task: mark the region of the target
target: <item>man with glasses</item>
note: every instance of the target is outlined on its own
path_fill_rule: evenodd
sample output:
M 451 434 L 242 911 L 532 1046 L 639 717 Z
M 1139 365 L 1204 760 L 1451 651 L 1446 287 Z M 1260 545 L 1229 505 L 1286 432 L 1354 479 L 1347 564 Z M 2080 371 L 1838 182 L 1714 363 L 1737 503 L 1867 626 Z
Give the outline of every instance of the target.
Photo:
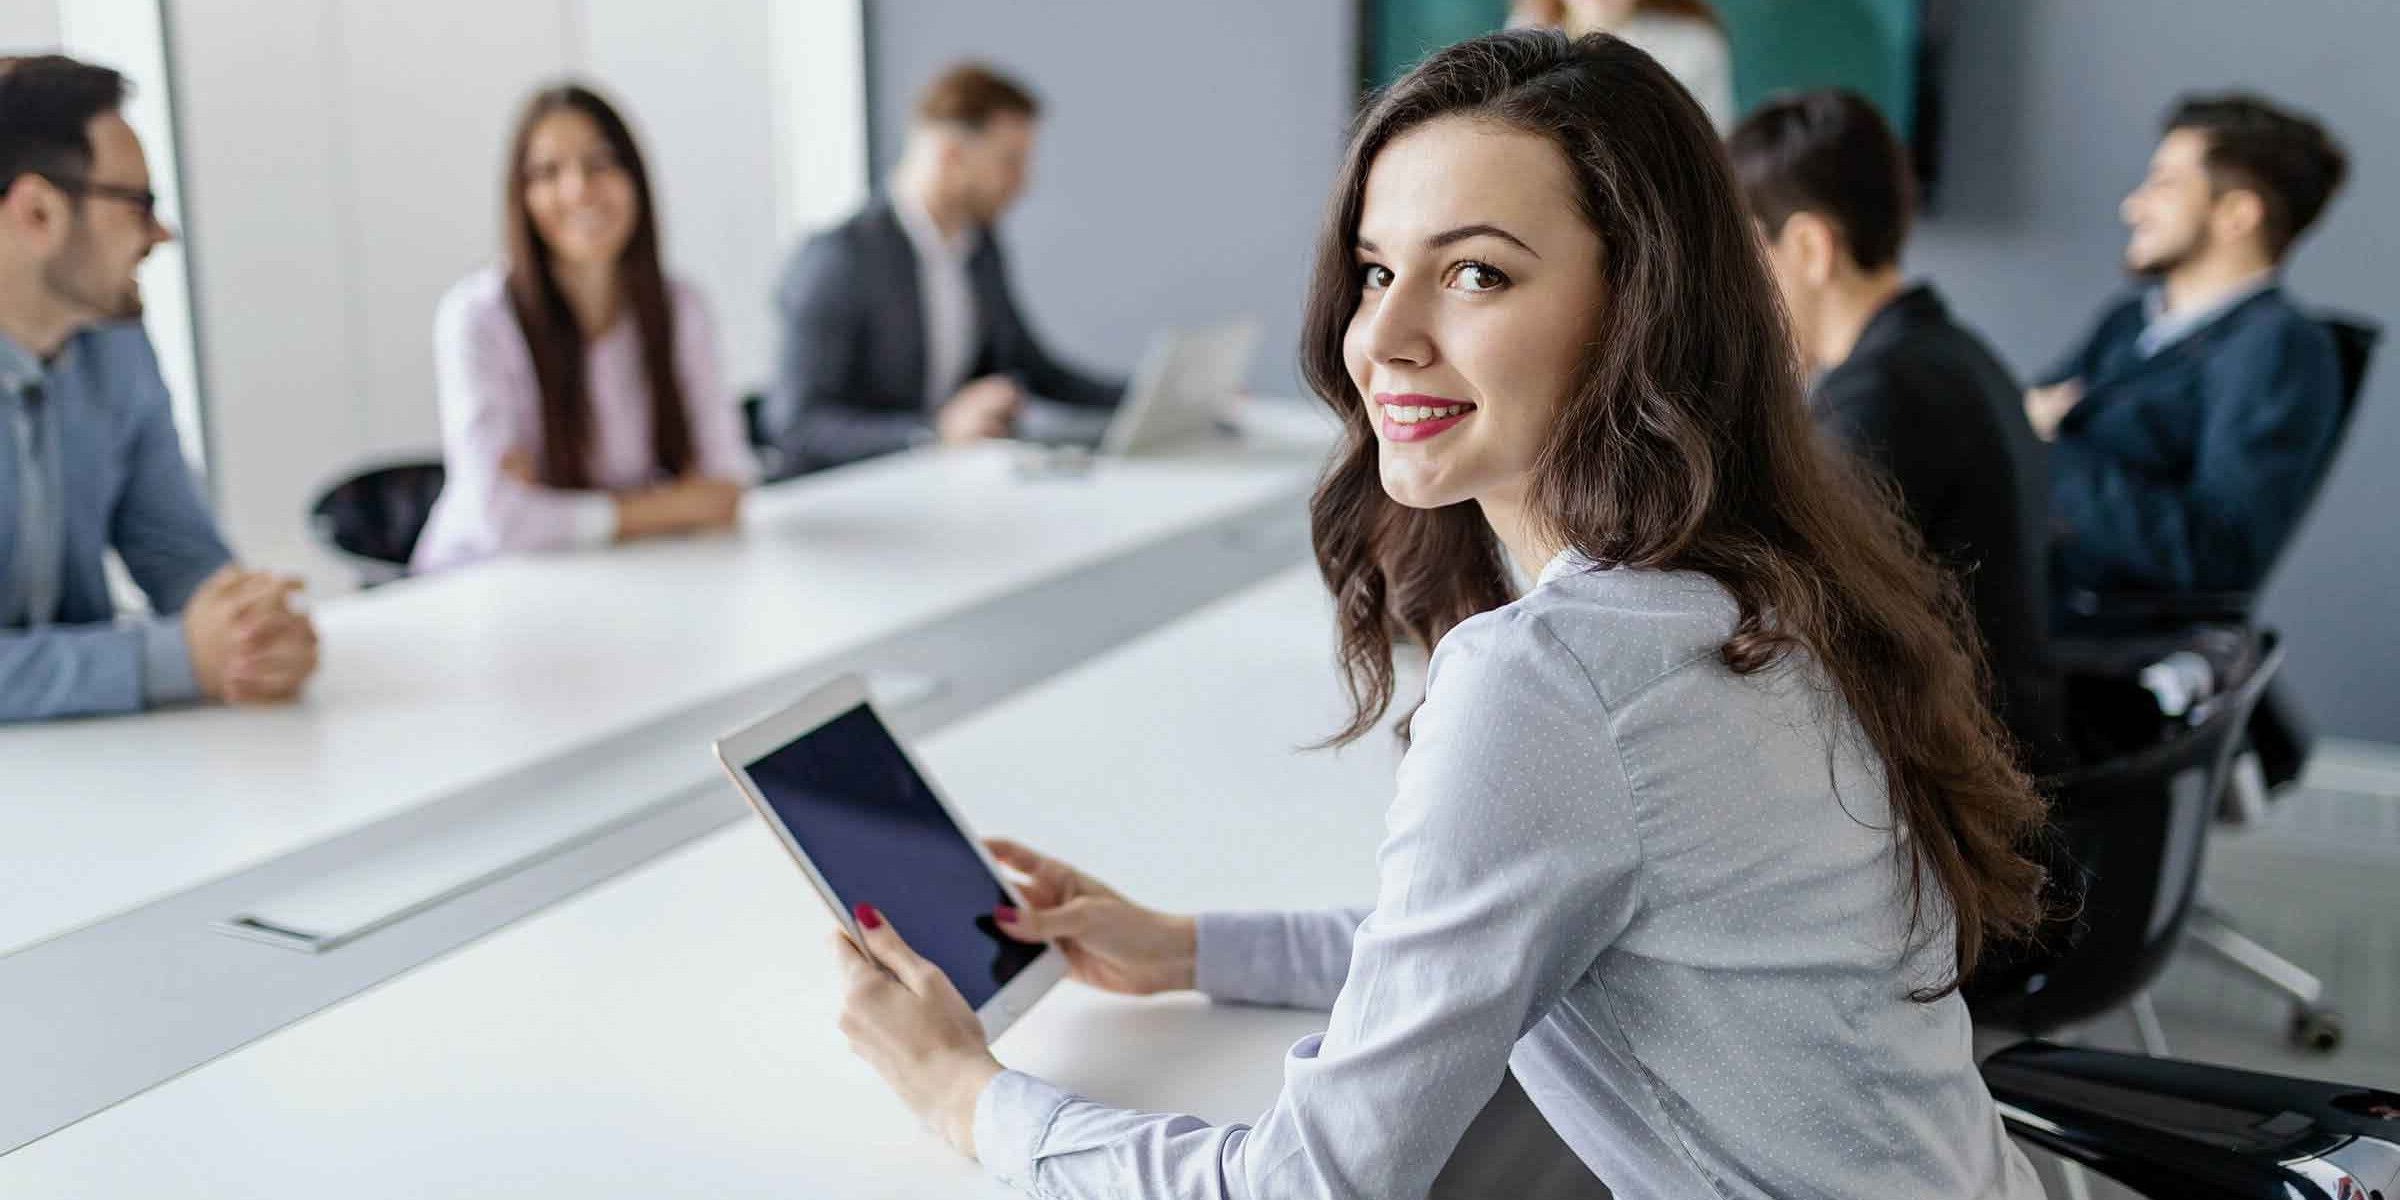
M 142 302 L 134 271 L 153 248 L 174 236 L 157 219 L 140 141 L 119 113 L 127 87 L 118 73 L 58 56 L 0 59 L 0 494 L 0 722 L 126 711 L 205 698 L 234 703 L 278 701 L 294 696 L 317 664 L 316 632 L 287 602 L 297 582 L 235 567 L 181 455 L 166 390 L 140 319 Z M 154 616 L 119 620 L 102 567 L 113 548 L 150 602 Z

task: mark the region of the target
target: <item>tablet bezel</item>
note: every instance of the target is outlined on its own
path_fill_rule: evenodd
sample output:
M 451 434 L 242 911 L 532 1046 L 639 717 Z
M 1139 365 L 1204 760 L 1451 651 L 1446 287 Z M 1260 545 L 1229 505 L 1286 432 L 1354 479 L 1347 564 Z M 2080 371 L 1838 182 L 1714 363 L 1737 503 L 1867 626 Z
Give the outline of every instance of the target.
M 863 935 L 850 912 L 751 778 L 747 766 L 811 733 L 828 722 L 862 705 L 867 707 L 951 822 L 960 830 L 988 874 L 1019 909 L 1028 907 L 1015 882 L 1000 868 L 939 784 L 870 696 L 863 678 L 847 673 L 814 690 L 788 706 L 718 740 L 711 746 L 719 763 L 752 809 L 773 833 L 853 944 L 864 948 Z M 975 1011 L 984 1028 L 987 1043 L 996 1039 L 1065 976 L 1064 956 L 1045 944 L 1040 953 Z

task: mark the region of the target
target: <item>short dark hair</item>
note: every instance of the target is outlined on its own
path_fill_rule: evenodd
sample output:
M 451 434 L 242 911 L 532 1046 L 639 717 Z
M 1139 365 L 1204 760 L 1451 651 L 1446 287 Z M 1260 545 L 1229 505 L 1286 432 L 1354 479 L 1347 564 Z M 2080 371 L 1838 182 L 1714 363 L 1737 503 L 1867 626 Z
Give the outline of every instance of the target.
M 120 108 L 129 89 L 123 76 L 116 71 L 56 54 L 0 57 L 0 195 L 21 175 L 32 173 L 55 179 L 78 180 L 90 170 L 94 152 L 87 128 L 95 118 Z
M 965 61 L 948 67 L 927 84 L 918 97 L 915 115 L 922 122 L 958 125 L 980 133 L 996 116 L 1014 115 L 1030 119 L 1039 116 L 1039 102 L 1027 87 L 980 61 Z
M 1861 269 L 1874 270 L 1897 262 L 1914 210 L 1914 186 L 1907 155 L 1888 124 L 1869 101 L 1851 90 L 1828 88 L 1794 93 L 1771 99 L 1745 118 L 1729 136 L 1728 147 L 1742 192 L 1753 215 L 1773 236 L 1795 212 L 1812 212 L 1838 227 L 1851 257 Z
M 2293 242 L 2313 224 L 2347 177 L 2347 151 L 2315 120 L 2250 93 L 2227 92 L 2182 97 L 2168 115 L 2161 134 L 2183 130 L 2198 131 L 2206 140 L 2205 166 L 2217 191 L 2248 190 L 2259 196 L 2266 212 L 2261 232 L 2270 257 L 2280 260 Z

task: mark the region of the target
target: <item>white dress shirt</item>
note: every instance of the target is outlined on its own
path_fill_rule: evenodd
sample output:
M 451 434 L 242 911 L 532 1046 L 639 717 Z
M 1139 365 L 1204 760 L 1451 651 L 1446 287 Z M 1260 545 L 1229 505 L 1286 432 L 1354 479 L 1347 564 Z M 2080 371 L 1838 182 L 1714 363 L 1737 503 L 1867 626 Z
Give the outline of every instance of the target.
M 1567 553 L 1519 601 L 1461 623 L 1439 643 L 1399 775 L 1371 911 L 1204 915 L 1198 926 L 1196 985 L 1218 1000 L 1329 1008 L 1328 1027 L 1286 1054 L 1282 1095 L 1250 1125 L 1116 1109 L 1006 1070 L 979 1097 L 974 1146 L 988 1171 L 1038 1197 L 1221 1200 L 1415 1200 L 1423 1195 L 1508 1068 L 1567 1145 L 1621 1198 L 2035 1200 L 2042 1192 L 2026 1158 L 2009 1141 L 1972 1056 L 1968 1010 L 1958 994 L 1918 1004 L 1907 993 L 1949 969 L 1955 948 L 1939 893 L 1926 897 L 1931 936 L 1911 945 L 1881 761 L 1805 655 L 1750 676 L 1734 675 L 1719 655 L 1739 616 L 1731 595 L 1704 575 L 1596 568 Z
M 920 301 L 924 317 L 927 374 L 925 389 L 927 411 L 940 409 L 966 381 L 976 353 L 977 312 L 967 265 L 977 243 L 977 234 L 970 229 L 947 239 L 916 198 L 895 192 L 892 206 L 917 259 Z

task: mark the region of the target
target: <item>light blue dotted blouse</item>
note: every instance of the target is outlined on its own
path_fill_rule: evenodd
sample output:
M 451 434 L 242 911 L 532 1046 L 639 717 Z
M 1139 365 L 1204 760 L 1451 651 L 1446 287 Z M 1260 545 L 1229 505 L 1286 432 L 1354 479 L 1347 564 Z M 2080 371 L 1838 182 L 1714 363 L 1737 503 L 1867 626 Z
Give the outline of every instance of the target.
M 1458 626 L 1436 649 L 1378 859 L 1379 889 L 1372 911 L 1208 915 L 1199 924 L 1197 984 L 1219 1000 L 1330 1008 L 1329 1028 L 1288 1052 L 1282 1095 L 1253 1125 L 1226 1125 L 1100 1106 L 1019 1072 L 1003 1072 L 979 1098 L 974 1131 L 980 1158 L 997 1177 L 1041 1197 L 1421 1198 L 1509 1066 L 1565 1143 L 1620 1197 L 1982 1197 L 2029 1200 L 2043 1194 L 2026 1158 L 2008 1141 L 1972 1058 L 1969 1015 L 1958 996 L 1920 1005 L 1907 993 L 1946 972 L 1955 948 L 1946 924 L 1912 951 L 1905 942 L 1903 881 L 1880 764 L 1839 698 L 1802 659 L 1750 677 L 1735 676 L 1717 656 L 1737 617 L 1732 598 L 1702 575 L 1594 569 L 1570 553 L 1551 563 L 1524 598 Z

